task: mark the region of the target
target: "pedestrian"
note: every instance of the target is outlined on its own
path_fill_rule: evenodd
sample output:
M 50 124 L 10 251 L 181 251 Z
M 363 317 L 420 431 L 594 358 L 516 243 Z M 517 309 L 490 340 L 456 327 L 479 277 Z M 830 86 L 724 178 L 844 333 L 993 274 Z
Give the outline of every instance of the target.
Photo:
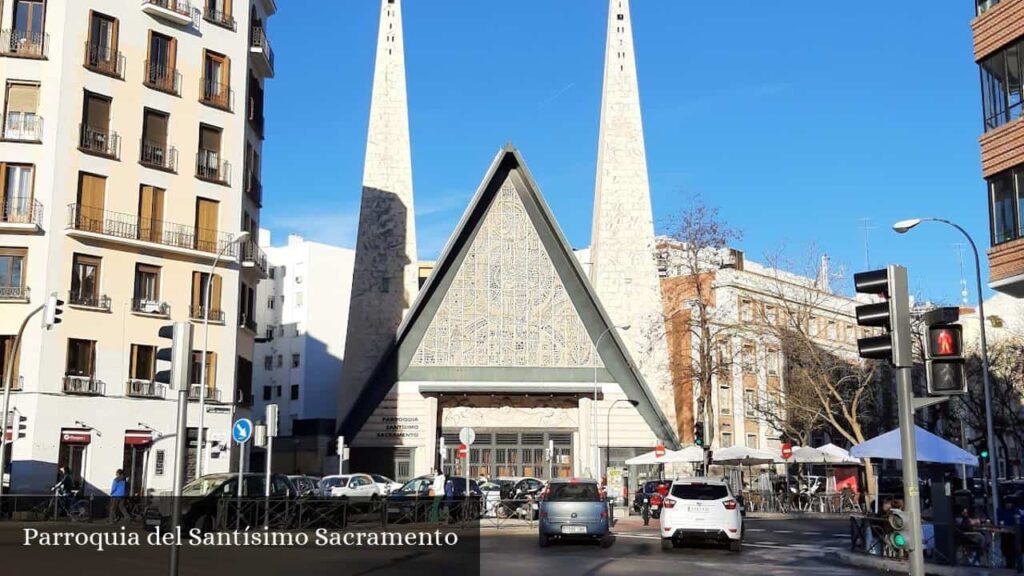
M 444 493 L 445 498 L 444 505 L 444 515 L 449 523 L 453 518 L 454 496 L 454 483 L 452 479 L 449 478 L 445 480 Z
M 446 478 L 442 471 L 435 469 L 434 472 L 435 475 L 429 493 L 432 498 L 432 503 L 430 517 L 431 522 L 439 522 L 439 511 L 442 500 L 444 498 Z
M 111 498 L 108 522 L 114 523 L 120 520 L 127 519 L 127 513 L 124 500 L 127 495 L 127 483 L 122 469 L 117 469 L 115 475 L 115 477 L 112 483 L 110 494 Z

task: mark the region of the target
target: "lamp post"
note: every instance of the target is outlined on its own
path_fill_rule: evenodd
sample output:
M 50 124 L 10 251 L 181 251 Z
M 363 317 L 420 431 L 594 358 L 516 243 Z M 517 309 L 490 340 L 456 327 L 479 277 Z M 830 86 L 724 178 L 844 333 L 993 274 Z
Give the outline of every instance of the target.
M 594 469 L 593 471 L 595 480 L 600 481 L 599 470 L 600 460 L 600 456 L 597 439 L 597 428 L 596 405 L 598 398 L 598 369 L 599 347 L 602 339 L 614 329 L 619 329 L 625 331 L 629 330 L 631 326 L 628 324 L 611 326 L 604 330 L 594 344 L 593 375 L 593 405 L 591 408 L 591 436 L 592 454 Z
M 995 446 L 995 442 L 991 395 L 991 384 L 989 374 L 989 361 L 987 344 L 983 289 L 979 255 L 977 247 L 969 233 L 963 228 L 957 224 L 948 220 L 939 218 L 916 218 L 897 222 L 893 226 L 893 230 L 900 234 L 904 234 L 923 222 L 936 222 L 948 225 L 956 229 L 968 240 L 974 255 L 979 319 L 983 383 L 985 407 L 986 433 L 988 445 L 991 451 Z M 996 458 L 989 457 L 991 493 L 992 497 L 992 519 L 997 518 L 999 510 L 998 481 L 998 466 Z
M 616 399 L 610 406 L 607 413 L 606 422 L 606 430 L 607 430 L 605 458 L 606 463 L 610 462 L 610 418 L 612 411 L 617 404 L 621 402 L 627 402 L 633 406 L 634 408 L 638 406 L 639 402 L 635 400 L 627 399 Z
M 216 255 L 210 267 L 205 284 L 205 291 L 203 299 L 203 346 L 200 367 L 200 380 L 198 428 L 197 432 L 198 446 L 196 458 L 196 477 L 201 477 L 203 473 L 205 442 L 204 426 L 207 383 L 207 368 L 209 321 L 212 282 L 217 264 L 223 255 L 233 246 L 238 245 L 250 236 L 249 231 L 242 231 L 223 246 Z

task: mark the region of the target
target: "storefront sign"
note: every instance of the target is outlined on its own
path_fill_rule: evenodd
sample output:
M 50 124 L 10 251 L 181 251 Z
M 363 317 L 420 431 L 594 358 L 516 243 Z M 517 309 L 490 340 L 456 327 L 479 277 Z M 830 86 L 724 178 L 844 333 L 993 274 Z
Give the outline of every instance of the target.
M 124 445 L 146 445 L 152 443 L 153 439 L 152 432 L 148 431 L 129 431 L 131 430 L 125 432 L 125 436 Z
M 87 444 L 91 443 L 91 433 L 87 430 L 82 430 L 62 429 L 61 434 L 61 442 L 65 444 Z

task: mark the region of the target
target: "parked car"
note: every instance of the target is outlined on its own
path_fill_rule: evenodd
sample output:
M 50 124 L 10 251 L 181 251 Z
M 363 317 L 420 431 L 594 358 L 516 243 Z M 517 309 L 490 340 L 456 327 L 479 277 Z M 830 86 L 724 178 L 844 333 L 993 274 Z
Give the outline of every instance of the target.
M 536 520 L 538 516 L 538 504 L 539 496 L 545 487 L 544 480 L 532 477 L 504 477 L 496 479 L 500 489 L 501 505 L 496 508 L 497 516 L 506 517 L 514 516 L 526 519 Z
M 347 498 L 372 500 L 380 498 L 383 494 L 373 478 L 367 474 L 345 474 L 325 476 L 320 482 L 320 493 L 322 497 Z
M 539 545 L 547 548 L 553 539 L 588 539 L 598 541 L 602 547 L 609 547 L 613 542 L 610 532 L 608 505 L 597 482 L 589 479 L 555 479 L 550 482 L 539 505 Z
M 712 541 L 728 545 L 731 551 L 738 552 L 742 547 L 743 523 L 739 504 L 725 481 L 706 478 L 686 478 L 674 480 L 664 501 L 664 508 L 660 520 L 662 548 L 668 550 L 679 546 L 689 540 Z
M 435 477 L 429 474 L 411 479 L 387 496 L 387 512 L 390 517 L 396 515 L 403 519 L 414 521 L 426 520 L 426 512 L 433 503 L 433 499 L 429 494 Z M 459 476 L 452 476 L 448 478 L 453 482 L 453 497 L 461 499 L 466 493 L 466 478 Z M 475 480 L 470 480 L 469 489 L 470 497 L 482 498 L 483 493 Z
M 652 517 L 656 519 L 660 516 L 662 499 L 661 492 L 666 492 L 671 481 L 661 480 L 646 481 L 635 493 L 632 505 L 633 509 L 638 515 L 641 512 L 645 499 L 649 504 Z M 659 490 L 661 486 L 665 487 L 660 492 Z
M 398 489 L 402 484 L 382 475 L 371 473 L 369 475 L 377 485 L 382 495 L 390 494 L 393 490 Z
M 238 498 L 238 475 L 234 473 L 204 475 L 185 485 L 182 490 L 182 530 L 187 531 L 196 528 L 203 532 L 209 532 L 217 527 L 218 501 L 227 498 Z M 169 493 L 160 493 L 143 512 L 145 528 L 150 531 L 160 528 L 165 531 L 170 529 L 172 510 L 174 499 Z M 298 497 L 298 491 L 287 476 L 274 473 L 271 478 L 271 499 L 293 499 Z M 261 473 L 245 473 L 244 477 L 242 498 L 265 497 L 265 475 Z
M 289 475 L 288 477 L 298 492 L 299 497 L 303 497 L 318 496 L 320 493 L 319 486 L 320 478 L 302 475 Z

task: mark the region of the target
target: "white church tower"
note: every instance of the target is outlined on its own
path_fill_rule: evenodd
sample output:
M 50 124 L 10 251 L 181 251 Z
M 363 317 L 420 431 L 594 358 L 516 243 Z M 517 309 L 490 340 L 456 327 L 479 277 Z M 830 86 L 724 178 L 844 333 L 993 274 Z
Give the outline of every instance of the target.
M 381 7 L 364 168 L 360 213 L 341 388 L 338 395 L 338 423 L 345 419 L 379 361 L 394 340 L 399 326 L 418 291 L 416 243 L 411 160 L 401 7 L 401 0 L 381 0 Z
M 654 230 L 630 11 L 628 0 L 610 0 L 607 34 L 591 249 L 591 282 L 615 325 L 628 325 L 630 329 L 618 331 L 651 391 L 657 396 L 661 409 L 675 428 L 676 420 L 665 335 L 661 289 L 654 248 Z

